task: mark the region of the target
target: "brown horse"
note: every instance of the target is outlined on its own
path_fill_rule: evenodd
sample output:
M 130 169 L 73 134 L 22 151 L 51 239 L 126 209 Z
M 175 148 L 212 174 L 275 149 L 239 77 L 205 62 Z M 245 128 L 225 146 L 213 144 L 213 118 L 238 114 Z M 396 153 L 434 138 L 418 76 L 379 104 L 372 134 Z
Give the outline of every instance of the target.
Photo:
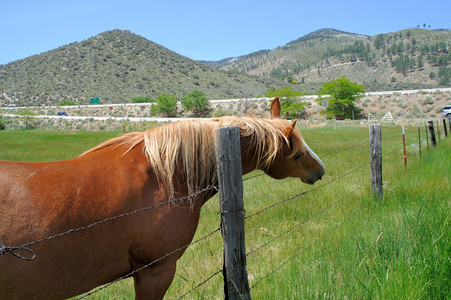
M 259 169 L 274 178 L 297 177 L 306 183 L 312 184 L 324 175 L 324 165 L 303 141 L 296 126 L 278 118 L 274 120 L 232 117 L 223 117 L 214 119 L 177 122 L 139 133 L 132 133 L 108 141 L 71 160 L 42 163 L 0 161 L 0 243 L 0 299 L 60 299 L 77 295 L 114 280 L 157 260 L 158 262 L 133 274 L 136 299 L 162 299 L 173 279 L 177 261 L 184 251 L 173 251 L 191 242 L 197 228 L 201 207 L 215 192 L 201 193 L 188 201 L 159 205 L 173 199 L 184 197 L 217 183 L 216 164 L 214 156 L 214 129 L 223 126 L 239 126 L 243 174 Z M 157 207 L 140 214 L 112 220 L 67 235 L 33 244 L 28 243 L 152 205 Z M 272 117 L 278 117 L 281 105 L 276 98 L 271 107 Z M 33 253 L 17 247 L 23 245 L 30 249 L 37 255 L 33 260 L 22 259 L 14 255 L 29 256 Z

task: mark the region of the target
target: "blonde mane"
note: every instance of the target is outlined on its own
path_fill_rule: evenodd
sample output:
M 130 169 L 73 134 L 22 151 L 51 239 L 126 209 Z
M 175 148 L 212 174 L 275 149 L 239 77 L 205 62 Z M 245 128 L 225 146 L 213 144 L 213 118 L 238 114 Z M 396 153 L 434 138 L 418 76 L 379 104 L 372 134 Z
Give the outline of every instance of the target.
M 181 169 L 188 188 L 188 193 L 191 194 L 200 189 L 217 182 L 217 174 L 214 141 L 214 130 L 219 127 L 236 126 L 240 129 L 241 148 L 242 158 L 246 155 L 252 158 L 257 168 L 264 169 L 271 165 L 285 144 L 290 146 L 290 156 L 298 153 L 303 146 L 299 130 L 295 129 L 292 134 L 293 138 L 289 140 L 286 135 L 290 125 L 287 121 L 279 119 L 270 120 L 245 117 L 222 117 L 213 119 L 182 121 L 168 124 L 142 132 L 131 133 L 110 140 L 84 153 L 83 155 L 111 146 L 128 145 L 129 149 L 125 154 L 142 143 L 143 150 L 159 181 L 167 184 L 171 199 L 174 195 L 174 184 L 173 180 L 177 170 Z

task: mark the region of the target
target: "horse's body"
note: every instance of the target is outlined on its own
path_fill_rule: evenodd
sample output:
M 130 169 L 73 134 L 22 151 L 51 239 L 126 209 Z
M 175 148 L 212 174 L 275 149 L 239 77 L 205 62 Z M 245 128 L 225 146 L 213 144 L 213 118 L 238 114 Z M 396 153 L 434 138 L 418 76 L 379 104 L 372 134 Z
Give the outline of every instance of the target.
M 240 126 L 243 174 L 259 168 L 274 178 L 298 177 L 305 182 L 313 183 L 324 175 L 324 167 L 321 162 L 301 139 L 297 130 L 285 121 L 226 117 L 202 121 L 178 122 L 140 133 L 130 134 L 107 142 L 74 159 L 49 163 L 0 162 L 0 243 L 10 246 L 20 246 L 39 239 L 91 224 L 100 220 L 189 195 L 208 186 L 217 184 L 213 142 L 214 130 L 220 126 L 235 125 Z M 188 201 L 166 204 L 132 216 L 117 219 L 71 234 L 34 244 L 30 247 L 37 256 L 31 261 L 23 260 L 6 253 L 0 256 L 0 299 L 60 299 L 77 295 L 127 274 L 191 242 L 197 226 L 202 205 L 214 194 L 210 190 Z M 175 272 L 177 259 L 183 254 L 181 250 L 134 274 L 136 297 L 144 299 L 162 299 L 172 280 Z M 276 107 L 272 107 L 272 115 L 278 115 L 278 102 Z M 30 255 L 24 250 L 14 250 L 24 256 Z

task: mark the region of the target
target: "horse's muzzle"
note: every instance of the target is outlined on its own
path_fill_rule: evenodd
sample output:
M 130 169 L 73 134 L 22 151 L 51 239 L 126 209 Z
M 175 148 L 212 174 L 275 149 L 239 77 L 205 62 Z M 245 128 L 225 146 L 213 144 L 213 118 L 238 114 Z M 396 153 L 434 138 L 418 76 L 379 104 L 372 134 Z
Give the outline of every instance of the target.
M 311 174 L 308 178 L 305 179 L 301 179 L 301 181 L 307 184 L 313 185 L 316 181 L 321 180 L 325 173 L 325 171 L 326 170 L 322 169 L 315 174 Z

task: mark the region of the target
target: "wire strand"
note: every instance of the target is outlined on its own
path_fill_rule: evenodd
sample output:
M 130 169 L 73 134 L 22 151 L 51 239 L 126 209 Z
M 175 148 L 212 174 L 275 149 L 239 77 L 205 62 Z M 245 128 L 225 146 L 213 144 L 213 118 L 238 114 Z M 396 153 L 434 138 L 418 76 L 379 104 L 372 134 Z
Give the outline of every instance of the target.
M 337 181 L 349 175 L 366 166 L 370 163 L 366 163 L 362 165 L 338 177 L 328 182 L 316 187 L 306 191 L 293 195 L 288 198 L 281 201 L 277 202 L 262 209 L 245 217 L 245 220 L 253 217 L 267 210 L 275 207 L 281 204 L 294 199 L 301 196 L 319 189 L 324 187 Z

